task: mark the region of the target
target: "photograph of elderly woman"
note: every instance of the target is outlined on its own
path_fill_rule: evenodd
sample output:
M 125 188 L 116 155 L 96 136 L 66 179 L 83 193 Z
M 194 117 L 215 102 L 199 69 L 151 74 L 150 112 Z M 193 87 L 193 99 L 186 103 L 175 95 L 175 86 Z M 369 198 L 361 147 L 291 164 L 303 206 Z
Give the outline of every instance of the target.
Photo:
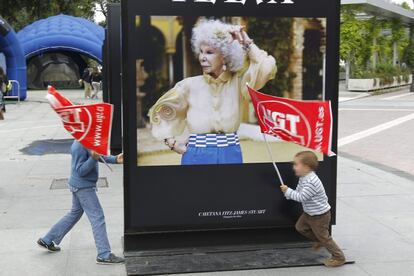
M 210 17 L 183 16 L 136 16 L 136 30 L 137 58 L 136 62 L 138 162 L 138 166 L 191 165 L 256 163 L 271 162 L 245 83 L 266 94 L 295 99 L 306 100 L 323 99 L 326 20 L 318 18 Z M 274 158 L 280 162 L 289 162 L 295 153 L 304 150 L 300 146 L 267 136 Z

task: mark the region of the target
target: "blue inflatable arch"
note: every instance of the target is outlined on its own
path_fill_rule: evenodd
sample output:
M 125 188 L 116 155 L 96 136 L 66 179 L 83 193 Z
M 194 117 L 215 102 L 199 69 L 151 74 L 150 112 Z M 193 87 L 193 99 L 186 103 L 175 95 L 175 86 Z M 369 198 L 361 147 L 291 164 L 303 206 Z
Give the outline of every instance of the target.
M 26 61 L 25 56 L 23 50 L 15 33 L 11 26 L 0 16 L 0 51 L 4 54 L 6 59 L 7 75 L 10 80 L 17 80 L 20 85 L 20 99 L 23 100 L 26 98 Z M 14 85 L 11 95 L 14 96 L 18 96 L 17 86 Z
M 85 19 L 61 14 L 37 21 L 19 31 L 17 35 L 23 49 L 26 59 L 46 52 L 55 51 L 71 51 L 79 53 L 89 57 L 101 63 L 102 61 L 102 47 L 105 35 L 102 27 L 92 22 Z
M 61 14 L 37 21 L 19 31 L 17 35 L 23 49 L 26 59 L 46 52 L 55 51 L 73 51 L 89 57 L 101 63 L 102 63 L 102 47 L 105 35 L 104 30 L 101 26 L 85 19 Z

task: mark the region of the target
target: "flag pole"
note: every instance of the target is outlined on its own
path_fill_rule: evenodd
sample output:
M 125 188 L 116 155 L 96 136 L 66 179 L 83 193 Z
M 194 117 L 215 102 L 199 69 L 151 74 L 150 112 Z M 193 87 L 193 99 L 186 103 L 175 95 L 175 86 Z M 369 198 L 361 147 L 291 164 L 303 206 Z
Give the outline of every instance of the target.
M 271 159 L 276 172 L 277 172 L 277 174 L 281 184 L 284 185 L 284 183 L 282 177 L 275 161 L 272 154 L 271 149 L 266 137 L 266 134 L 262 133 L 263 137 L 265 141 L 267 150 L 269 155 Z
M 104 159 L 101 155 L 100 157 L 99 157 L 102 162 L 106 165 L 111 172 L 113 172 L 113 170 L 109 165 Z

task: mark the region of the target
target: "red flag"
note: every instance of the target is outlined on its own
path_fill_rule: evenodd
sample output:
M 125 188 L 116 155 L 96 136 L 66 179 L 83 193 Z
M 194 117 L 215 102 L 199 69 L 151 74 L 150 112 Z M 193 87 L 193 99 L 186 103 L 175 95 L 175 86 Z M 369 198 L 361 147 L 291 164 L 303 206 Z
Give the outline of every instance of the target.
M 48 95 L 46 96 L 53 108 L 59 108 L 67 106 L 73 106 L 73 104 L 70 100 L 58 93 L 54 87 L 50 86 L 48 86 Z
M 283 140 L 295 143 L 323 153 L 329 156 L 336 155 L 331 151 L 332 131 L 332 114 L 330 101 L 299 101 L 267 95 L 248 87 L 249 92 L 258 120 L 262 132 L 279 138 Z
M 52 107 L 62 120 L 65 129 L 77 140 L 85 147 L 96 152 L 101 155 L 107 156 L 110 155 L 110 137 L 112 124 L 113 106 L 107 103 L 87 105 L 74 105 L 66 98 L 56 91 L 53 87 L 49 87 L 47 97 Z

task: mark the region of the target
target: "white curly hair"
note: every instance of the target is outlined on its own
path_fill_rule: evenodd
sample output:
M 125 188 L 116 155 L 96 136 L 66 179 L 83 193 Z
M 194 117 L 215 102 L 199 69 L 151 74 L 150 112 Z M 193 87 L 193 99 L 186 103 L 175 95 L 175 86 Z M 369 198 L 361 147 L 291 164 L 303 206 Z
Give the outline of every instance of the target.
M 207 45 L 219 50 L 223 57 L 228 70 L 232 72 L 237 72 L 242 69 L 245 61 L 246 55 L 245 51 L 240 43 L 236 40 L 234 40 L 230 32 L 235 30 L 239 30 L 238 26 L 225 23 L 219 20 L 213 20 L 201 19 L 193 29 L 191 42 L 194 53 L 199 56 L 202 45 Z

